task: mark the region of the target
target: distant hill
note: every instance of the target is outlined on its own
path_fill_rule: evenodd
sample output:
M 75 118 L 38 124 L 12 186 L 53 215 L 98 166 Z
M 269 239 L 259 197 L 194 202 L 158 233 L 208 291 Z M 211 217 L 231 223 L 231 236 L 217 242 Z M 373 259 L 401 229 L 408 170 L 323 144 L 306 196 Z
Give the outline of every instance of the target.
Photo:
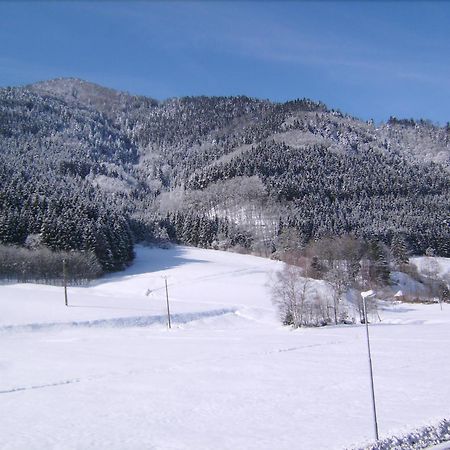
M 46 81 L 23 87 L 0 89 L 0 243 L 24 245 L 30 236 L 36 236 L 51 248 L 93 250 L 106 271 L 119 268 L 132 259 L 132 241 L 141 239 L 172 240 L 200 246 L 237 247 L 267 255 L 285 244 L 284 236 L 291 236 L 299 245 L 320 236 L 352 233 L 367 239 L 378 239 L 389 245 L 394 237 L 403 239 L 412 253 L 421 254 L 431 247 L 437 255 L 449 256 L 450 178 L 450 126 L 441 127 L 424 120 L 404 120 L 393 118 L 381 125 L 365 122 L 331 109 L 319 102 L 303 99 L 282 103 L 245 97 L 186 97 L 161 101 L 120 92 L 81 80 L 69 78 Z

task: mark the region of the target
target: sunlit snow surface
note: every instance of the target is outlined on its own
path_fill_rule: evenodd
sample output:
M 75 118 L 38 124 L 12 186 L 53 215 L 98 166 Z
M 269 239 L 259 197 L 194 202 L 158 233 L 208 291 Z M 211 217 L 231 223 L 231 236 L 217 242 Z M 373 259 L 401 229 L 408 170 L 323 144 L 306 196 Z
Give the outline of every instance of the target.
M 165 250 L 138 247 L 136 263 L 125 272 L 108 277 L 88 288 L 69 288 L 69 308 L 65 307 L 61 288 L 32 285 L 0 285 L 0 449 L 271 449 L 339 449 L 373 439 L 373 433 L 364 326 L 328 327 L 293 331 L 280 325 L 270 300 L 269 279 L 281 263 L 249 256 L 181 247 Z M 403 304 L 380 310 L 382 322 L 371 325 L 372 349 L 380 433 L 382 437 L 450 417 L 450 306 Z M 164 280 L 167 275 L 174 327 L 167 331 Z

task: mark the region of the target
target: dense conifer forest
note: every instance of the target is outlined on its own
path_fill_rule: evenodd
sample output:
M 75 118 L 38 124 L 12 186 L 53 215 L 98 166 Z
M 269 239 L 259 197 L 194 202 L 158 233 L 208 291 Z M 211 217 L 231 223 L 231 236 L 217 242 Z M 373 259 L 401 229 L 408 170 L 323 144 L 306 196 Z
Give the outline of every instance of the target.
M 2 266 L 2 274 L 20 273 L 23 263 L 11 257 L 11 245 L 30 250 L 43 249 L 66 255 L 80 255 L 88 278 L 102 272 L 122 269 L 133 259 L 133 243 L 143 240 L 160 243 L 178 242 L 192 245 L 252 252 L 267 255 L 294 245 L 303 246 L 322 237 L 352 235 L 370 242 L 379 241 L 388 247 L 400 242 L 410 254 L 430 253 L 450 257 L 450 125 L 438 126 L 427 121 L 392 118 L 384 125 L 365 122 L 328 108 L 324 104 L 304 99 L 283 103 L 276 103 L 244 97 L 189 97 L 160 101 L 118 92 L 76 79 L 58 79 L 24 87 L 0 89 L 0 252 L 8 256 Z

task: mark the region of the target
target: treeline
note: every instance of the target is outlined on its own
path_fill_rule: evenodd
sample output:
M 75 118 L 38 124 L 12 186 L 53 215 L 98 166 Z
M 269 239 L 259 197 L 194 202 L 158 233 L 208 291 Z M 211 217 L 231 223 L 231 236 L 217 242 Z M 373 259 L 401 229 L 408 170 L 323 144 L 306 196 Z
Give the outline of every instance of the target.
M 65 277 L 67 284 L 82 284 L 98 277 L 102 272 L 102 268 L 94 253 L 90 252 L 75 252 L 51 251 L 50 249 L 43 247 L 31 249 L 21 247 L 0 245 L 0 280 L 19 282 L 31 282 L 55 284 L 62 284 Z
M 199 214 L 199 212 L 181 212 L 170 213 L 158 219 L 153 219 L 147 222 L 139 220 L 133 223 L 133 229 L 139 241 L 147 241 L 163 246 L 170 243 L 175 243 L 189 245 L 199 247 L 225 250 L 229 249 L 246 252 L 253 252 L 254 237 L 243 229 L 225 217 L 220 218 L 217 216 L 211 217 L 205 214 Z

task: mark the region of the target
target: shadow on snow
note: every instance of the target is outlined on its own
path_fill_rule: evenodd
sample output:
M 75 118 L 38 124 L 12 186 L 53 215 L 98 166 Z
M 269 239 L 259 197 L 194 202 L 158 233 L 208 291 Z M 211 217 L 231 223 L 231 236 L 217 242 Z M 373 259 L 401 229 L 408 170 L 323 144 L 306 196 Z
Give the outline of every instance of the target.
M 136 247 L 136 257 L 131 266 L 123 271 L 106 275 L 98 280 L 91 282 L 89 286 L 94 286 L 112 281 L 118 281 L 133 276 L 167 270 L 187 264 L 204 263 L 209 263 L 210 261 L 199 259 L 194 259 L 186 257 L 188 247 L 176 246 L 166 249 L 155 247 L 148 247 L 140 245 Z

